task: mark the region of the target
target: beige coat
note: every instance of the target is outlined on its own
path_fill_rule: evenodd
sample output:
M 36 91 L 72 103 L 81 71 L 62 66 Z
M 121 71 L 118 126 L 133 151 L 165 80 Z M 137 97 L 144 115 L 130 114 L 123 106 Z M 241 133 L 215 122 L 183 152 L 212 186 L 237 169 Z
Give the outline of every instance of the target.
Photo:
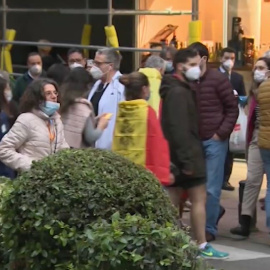
M 82 98 L 78 98 L 80 99 L 76 99 L 75 103 L 72 105 L 70 107 L 66 113 L 62 114 L 62 119 L 64 126 L 64 128 L 65 138 L 70 147 L 78 149 L 79 148 L 86 148 L 86 144 L 84 142 L 83 138 L 83 134 L 88 117 L 92 117 L 93 123 L 94 125 L 95 121 L 92 104 L 87 100 Z
M 30 169 L 32 161 L 39 160 L 56 152 L 62 149 L 69 148 L 69 147 L 65 140 L 64 136 L 63 125 L 59 114 L 57 112 L 50 118 L 41 111 L 33 110 L 33 113 L 24 113 L 19 116 L 11 129 L 4 137 L 0 143 L 0 160 L 6 165 L 15 170 L 22 171 Z M 50 140 L 48 125 L 49 121 L 51 122 L 51 128 L 55 134 L 54 138 Z

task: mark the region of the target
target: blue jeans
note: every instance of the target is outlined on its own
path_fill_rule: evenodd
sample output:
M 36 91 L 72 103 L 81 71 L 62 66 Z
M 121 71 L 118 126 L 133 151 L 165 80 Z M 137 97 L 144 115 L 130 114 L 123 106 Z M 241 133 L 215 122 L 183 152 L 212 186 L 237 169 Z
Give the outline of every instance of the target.
M 270 230 L 270 150 L 260 148 L 260 151 L 263 162 L 264 168 L 267 178 L 267 189 L 265 201 L 266 219 L 266 225 Z
M 214 236 L 217 234 L 217 225 L 216 225 L 220 210 L 220 199 L 222 188 L 224 176 L 224 169 L 225 161 L 228 149 L 228 140 L 224 141 L 218 141 L 211 139 L 203 142 L 204 152 L 206 160 L 207 178 L 207 182 L 206 186 L 207 190 L 206 215 L 206 231 Z

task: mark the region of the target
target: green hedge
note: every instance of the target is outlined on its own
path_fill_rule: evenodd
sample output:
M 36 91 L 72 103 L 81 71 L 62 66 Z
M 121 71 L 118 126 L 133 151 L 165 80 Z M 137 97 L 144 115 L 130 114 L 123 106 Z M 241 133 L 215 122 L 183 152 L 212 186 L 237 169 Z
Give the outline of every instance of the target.
M 141 167 L 113 153 L 99 150 L 89 149 L 87 150 L 66 150 L 35 163 L 30 171 L 19 176 L 17 180 L 6 185 L 3 190 L 0 206 L 1 224 L 1 231 L 2 269 L 27 270 L 64 270 L 68 269 L 77 270 L 100 269 L 104 270 L 153 269 L 199 269 L 195 254 L 197 251 L 195 247 L 189 245 L 189 237 L 175 229 L 176 211 L 172 206 L 167 196 L 153 175 Z M 143 253 L 147 255 L 147 260 L 142 260 Z

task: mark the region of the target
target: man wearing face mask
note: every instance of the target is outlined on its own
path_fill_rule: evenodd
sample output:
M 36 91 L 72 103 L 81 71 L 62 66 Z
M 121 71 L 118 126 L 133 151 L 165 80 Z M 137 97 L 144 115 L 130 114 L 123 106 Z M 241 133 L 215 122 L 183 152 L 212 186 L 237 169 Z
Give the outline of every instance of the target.
M 25 91 L 27 87 L 32 81 L 41 77 L 45 77 L 46 73 L 42 70 L 42 60 L 40 55 L 36 52 L 33 52 L 28 55 L 27 60 L 28 71 L 16 80 L 15 85 L 13 92 L 13 99 L 17 102 L 19 103 L 21 98 Z
M 177 52 L 177 49 L 171 46 L 168 46 L 164 48 L 161 53 L 160 56 L 166 61 L 165 74 L 173 74 L 174 72 L 173 61 L 174 57 Z
M 246 92 L 245 87 L 243 76 L 238 73 L 233 71 L 233 66 L 234 68 L 236 54 L 234 50 L 234 49 L 227 47 L 222 50 L 221 55 L 221 65 L 218 70 L 228 77 L 232 85 L 233 89 L 237 92 L 238 96 L 246 96 Z
M 199 245 L 200 255 L 205 258 L 216 259 L 224 259 L 228 257 L 227 253 L 220 252 L 214 249 L 211 245 L 207 243 L 205 232 L 206 216 L 205 206 L 206 200 L 206 191 L 205 187 L 206 181 L 206 172 L 203 149 L 199 134 L 199 126 L 198 128 L 199 117 L 196 105 L 196 94 L 190 87 L 190 83 L 199 80 L 201 74 L 200 63 L 200 57 L 196 50 L 184 49 L 180 49 L 175 56 L 174 61 L 175 75 L 165 75 L 162 81 L 160 90 L 160 94 L 162 101 L 161 122 L 164 135 L 168 142 L 169 146 L 171 162 L 177 167 L 179 173 L 175 178 L 175 183 L 166 188 L 172 202 L 178 209 L 179 205 L 179 199 L 181 195 L 181 189 L 187 190 L 192 205 L 191 214 L 192 229 L 195 235 L 195 239 Z
M 235 95 L 240 96 L 246 96 L 246 92 L 245 87 L 243 76 L 233 71 L 233 69 L 235 62 L 235 58 L 236 54 L 234 50 L 235 49 L 229 48 L 227 47 L 222 50 L 221 55 L 221 66 L 219 67 L 219 71 L 223 73 L 226 77 L 227 76 L 231 83 L 235 93 Z M 225 164 L 224 173 L 224 177 L 223 190 L 232 191 L 234 190 L 234 188 L 229 182 L 230 177 L 232 172 L 233 164 L 233 155 L 228 149 L 228 151 Z
M 111 148 L 115 123 L 118 109 L 118 102 L 125 100 L 124 93 L 124 85 L 119 82 L 119 78 L 122 74 L 119 72 L 121 60 L 121 56 L 118 52 L 111 48 L 105 48 L 97 51 L 93 63 L 93 65 L 89 71 L 95 80 L 97 80 L 90 92 L 88 98 L 89 101 L 91 101 L 96 116 L 101 115 L 105 113 L 110 113 L 111 117 L 108 126 L 104 131 L 102 135 L 96 142 L 95 147 L 97 148 L 110 150 Z
M 86 67 L 86 60 L 81 49 L 76 48 L 70 48 L 67 54 L 68 62 L 68 64 L 70 69 L 73 69 L 77 67 Z
M 207 196 L 206 211 L 207 215 L 206 230 L 207 242 L 215 240 L 217 232 L 217 224 L 220 217 L 220 199 L 224 177 L 224 171 L 225 161 L 228 149 L 228 140 L 233 130 L 238 117 L 238 102 L 234 95 L 232 86 L 227 77 L 217 70 L 208 68 L 207 64 L 209 57 L 209 52 L 206 46 L 199 41 L 190 45 L 189 48 L 197 51 L 200 56 L 200 67 L 201 71 L 200 78 L 196 82 L 192 83 L 192 88 L 196 93 L 198 112 L 199 110 L 199 125 L 200 137 L 202 141 L 206 160 L 207 176 Z

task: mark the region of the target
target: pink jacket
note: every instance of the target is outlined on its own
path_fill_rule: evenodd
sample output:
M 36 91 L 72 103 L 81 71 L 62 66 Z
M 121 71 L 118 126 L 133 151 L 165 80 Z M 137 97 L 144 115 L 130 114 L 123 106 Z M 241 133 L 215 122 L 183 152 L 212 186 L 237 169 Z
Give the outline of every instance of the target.
M 42 112 L 38 110 L 34 110 L 30 113 L 24 113 L 19 116 L 11 129 L 4 137 L 0 143 L 0 160 L 6 165 L 15 170 L 22 171 L 30 169 L 32 161 L 39 160 L 56 152 L 62 149 L 69 148 L 69 147 L 65 140 L 64 136 L 63 125 L 59 114 L 57 112 L 50 118 Z M 54 138 L 50 140 L 50 135 L 48 127 L 49 122 L 52 130 L 53 130 Z
M 255 127 L 255 123 L 254 119 L 255 115 L 255 109 L 257 105 L 257 102 L 254 96 L 251 96 L 250 98 L 249 107 L 248 116 L 247 133 L 247 146 L 251 143 L 253 135 L 253 134 Z
M 95 117 L 94 116 L 92 104 L 87 100 L 82 98 L 78 98 L 80 99 L 76 99 L 75 103 L 72 105 L 70 107 L 66 113 L 62 114 L 62 119 L 64 126 L 64 132 L 66 140 L 70 147 L 78 149 L 79 148 L 84 148 L 87 146 L 84 144 L 83 137 L 83 133 L 85 128 L 86 122 L 89 116 L 92 117 L 93 123 L 94 125 L 95 121 Z

